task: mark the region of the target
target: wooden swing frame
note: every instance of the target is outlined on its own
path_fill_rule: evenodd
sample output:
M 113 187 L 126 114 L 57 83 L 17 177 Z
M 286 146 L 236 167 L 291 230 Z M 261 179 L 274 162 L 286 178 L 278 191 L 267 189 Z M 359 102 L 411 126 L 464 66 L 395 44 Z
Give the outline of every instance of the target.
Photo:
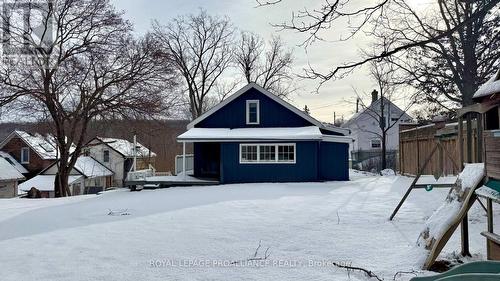
M 458 136 L 459 155 L 460 159 L 458 165 L 455 160 L 441 143 L 441 137 L 436 136 L 436 143 L 430 155 L 425 160 L 422 166 L 417 165 L 418 169 L 417 174 L 410 186 L 392 213 L 389 219 L 391 222 L 414 188 L 416 188 L 418 180 L 422 175 L 435 153 L 439 151 L 439 157 L 441 172 L 441 177 L 444 170 L 444 156 L 447 156 L 451 161 L 456 169 L 461 171 L 463 168 L 464 159 L 468 163 L 472 163 L 473 154 L 472 145 L 473 132 L 472 123 L 472 114 L 476 115 L 477 129 L 477 151 L 476 157 L 477 162 L 482 162 L 483 156 L 483 113 L 490 109 L 487 107 L 482 107 L 479 105 L 474 105 L 469 107 L 463 108 L 458 111 Z M 468 216 L 466 213 L 461 223 L 461 253 L 465 256 L 470 256 L 469 244 L 468 221 Z M 464 120 L 466 124 L 466 155 L 464 155 Z M 450 187 L 450 185 L 440 185 L 439 187 Z M 478 198 L 476 197 L 471 200 L 472 204 Z M 480 202 L 483 208 L 485 206 Z

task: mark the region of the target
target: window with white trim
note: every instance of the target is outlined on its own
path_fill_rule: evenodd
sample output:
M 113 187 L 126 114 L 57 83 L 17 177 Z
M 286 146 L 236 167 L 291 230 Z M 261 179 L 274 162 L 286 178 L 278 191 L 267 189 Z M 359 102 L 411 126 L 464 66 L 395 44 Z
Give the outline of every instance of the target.
M 275 162 L 276 160 L 276 146 L 274 145 L 259 145 L 259 161 L 262 162 Z
M 278 148 L 278 161 L 281 162 L 295 162 L 295 145 L 280 145 Z
M 240 163 L 295 163 L 296 157 L 296 151 L 294 142 L 293 144 L 240 144 Z
M 241 145 L 240 148 L 240 162 L 250 163 L 251 162 L 257 162 L 258 158 L 257 149 L 258 151 L 258 146 L 256 145 Z
M 30 158 L 30 149 L 28 147 L 25 147 L 21 148 L 21 163 L 24 164 L 29 164 Z
M 246 103 L 246 124 L 251 125 L 260 123 L 260 115 L 259 100 L 247 100 Z
M 374 148 L 381 148 L 381 140 L 379 139 L 372 139 L 371 142 L 371 147 Z

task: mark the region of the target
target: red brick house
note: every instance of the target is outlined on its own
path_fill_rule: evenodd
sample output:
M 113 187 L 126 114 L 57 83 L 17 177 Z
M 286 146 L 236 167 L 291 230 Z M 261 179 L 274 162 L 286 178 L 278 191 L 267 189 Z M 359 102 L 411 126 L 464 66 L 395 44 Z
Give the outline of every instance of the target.
M 57 159 L 57 150 L 50 136 L 46 137 L 39 134 L 32 134 L 22 131 L 15 130 L 0 143 L 0 150 L 9 154 L 23 166 L 28 170 L 27 178 L 31 178 L 52 164 Z

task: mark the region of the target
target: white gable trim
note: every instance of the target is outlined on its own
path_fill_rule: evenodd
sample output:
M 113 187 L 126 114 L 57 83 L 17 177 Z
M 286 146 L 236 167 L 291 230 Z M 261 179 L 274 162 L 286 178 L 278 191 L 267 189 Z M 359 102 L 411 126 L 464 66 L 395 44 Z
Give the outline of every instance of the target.
M 187 129 L 191 129 L 197 124 L 205 119 L 217 111 L 249 90 L 249 89 L 254 88 L 260 92 L 301 117 L 319 128 L 327 130 L 336 132 L 345 135 L 349 133 L 349 129 L 326 127 L 320 122 L 309 115 L 298 109 L 294 106 L 284 100 L 273 94 L 268 91 L 262 87 L 255 83 L 250 83 L 245 86 L 232 95 L 203 114 L 191 122 L 187 125 Z

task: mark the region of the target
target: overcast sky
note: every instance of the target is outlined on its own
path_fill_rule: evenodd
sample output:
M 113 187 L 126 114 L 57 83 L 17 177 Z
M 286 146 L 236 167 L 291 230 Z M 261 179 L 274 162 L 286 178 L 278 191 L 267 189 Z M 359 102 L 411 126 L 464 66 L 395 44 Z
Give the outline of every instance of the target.
M 252 31 L 267 39 L 273 34 L 279 34 L 290 47 L 294 48 L 295 62 L 295 72 L 301 73 L 302 68 L 309 64 L 316 69 L 325 70 L 346 62 L 354 60 L 358 57 L 359 48 L 364 46 L 369 39 L 364 38 L 353 41 L 338 43 L 333 40 L 339 38 L 339 32 L 345 31 L 345 26 L 333 28 L 323 35 L 333 42 L 317 42 L 306 50 L 297 46 L 307 37 L 292 31 L 278 31 L 269 23 L 280 23 L 290 19 L 291 13 L 304 7 L 304 3 L 308 3 L 309 7 L 317 7 L 325 0 L 287 0 L 279 5 L 257 8 L 255 0 L 123 0 L 112 0 L 117 9 L 125 11 L 125 17 L 134 23 L 136 32 L 143 33 L 150 29 L 151 21 L 155 19 L 163 23 L 167 23 L 176 16 L 189 13 L 196 13 L 200 7 L 206 9 L 210 14 L 225 15 L 229 16 L 236 27 L 241 30 Z M 370 92 L 374 86 L 367 73 L 366 69 L 360 69 L 343 80 L 329 82 L 322 87 L 318 93 L 313 93 L 319 81 L 306 80 L 298 81 L 300 88 L 299 92 L 292 98 L 292 103 L 299 108 L 309 107 L 313 116 L 322 121 L 332 122 L 334 111 L 338 117 L 344 115 L 347 119 L 354 111 L 355 107 L 351 102 L 355 96 L 352 86 L 362 92 Z

